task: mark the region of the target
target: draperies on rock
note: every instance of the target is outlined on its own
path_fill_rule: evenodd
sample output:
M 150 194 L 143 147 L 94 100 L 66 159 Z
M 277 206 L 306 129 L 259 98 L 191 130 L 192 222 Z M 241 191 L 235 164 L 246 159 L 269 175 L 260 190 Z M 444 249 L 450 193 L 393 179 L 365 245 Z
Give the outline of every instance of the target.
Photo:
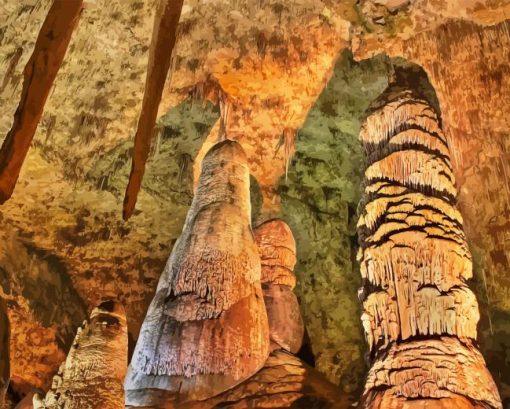
M 227 140 L 216 145 L 204 157 L 198 186 L 181 235 L 174 248 L 159 282 L 157 290 L 142 327 L 125 383 L 127 406 L 161 406 L 173 400 L 180 405 L 187 401 L 207 399 L 236 385 L 255 373 L 264 365 L 269 353 L 269 329 L 260 282 L 260 260 L 251 229 L 249 186 L 249 172 L 245 153 L 238 143 Z
M 296 263 L 296 245 L 292 232 L 289 227 L 284 221 L 276 219 L 265 222 L 254 229 L 254 234 L 261 258 L 261 278 L 263 294 L 269 321 L 270 339 L 280 347 L 293 353 L 297 353 L 302 345 L 304 333 L 304 324 L 301 316 L 299 304 L 296 295 L 292 292 L 296 284 L 296 280 L 293 270 Z
M 420 408 L 433 398 L 435 407 L 462 408 L 484 407 L 501 408 L 501 402 L 495 385 L 475 344 L 479 314 L 476 298 L 465 282 L 472 276 L 472 262 L 462 225 L 462 218 L 456 207 L 456 189 L 447 145 L 437 114 L 427 101 L 395 80 L 373 105 L 370 113 L 360 132 L 360 138 L 365 148 L 367 164 L 358 230 L 360 242 L 359 258 L 364 285 L 360 292 L 363 308 L 362 320 L 371 355 L 374 361 L 367 380 L 363 400 L 363 408 Z
M 61 366 L 58 373 L 53 379 L 52 386 L 44 398 L 38 395 L 34 396 L 34 409 L 56 409 L 64 407 L 68 409 L 120 409 L 124 407 L 124 395 L 122 383 L 126 373 L 127 365 L 127 352 L 128 342 L 126 318 L 124 308 L 119 304 L 108 300 L 92 311 L 89 321 L 84 322 L 83 326 L 79 328 L 66 360 Z
M 278 350 L 271 353 L 263 368 L 251 377 L 235 387 L 215 396 L 203 401 L 191 401 L 179 404 L 166 400 L 161 405 L 153 406 L 147 406 L 146 409 L 226 409 L 249 408 L 281 409 L 285 408 L 300 409 L 347 409 L 352 407 L 352 402 L 342 395 L 338 388 L 327 381 L 316 371 L 302 363 L 298 358 L 283 350 Z

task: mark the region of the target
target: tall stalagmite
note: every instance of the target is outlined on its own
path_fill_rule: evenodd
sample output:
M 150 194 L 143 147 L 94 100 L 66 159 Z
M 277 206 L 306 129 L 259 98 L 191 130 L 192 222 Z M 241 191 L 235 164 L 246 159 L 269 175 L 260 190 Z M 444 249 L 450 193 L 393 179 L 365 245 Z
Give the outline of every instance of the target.
M 250 215 L 249 176 L 246 155 L 238 143 L 227 140 L 216 145 L 204 157 L 198 186 L 181 235 L 174 248 L 158 284 L 157 290 L 142 327 L 125 383 L 127 406 L 171 407 L 187 401 L 205 399 L 227 390 L 255 373 L 264 365 L 269 353 L 269 329 L 260 282 L 260 260 L 251 229 Z
M 4 407 L 8 385 L 10 380 L 10 353 L 9 355 L 10 328 L 9 321 L 4 300 L 0 297 L 0 409 Z
M 472 262 L 462 225 L 462 218 L 456 207 L 456 191 L 448 146 L 442 131 L 438 115 L 426 99 L 403 84 L 403 77 L 398 76 L 374 104 L 360 134 L 367 158 L 361 216 L 358 224 L 361 270 L 364 285 L 360 292 L 363 308 L 362 320 L 373 363 L 368 376 L 362 401 L 365 408 L 423 408 L 428 407 L 447 408 L 501 408 L 501 402 L 495 385 L 476 346 L 477 326 L 479 315 L 477 300 L 467 284 L 472 274 Z
M 270 339 L 279 347 L 296 354 L 302 345 L 304 333 L 304 327 L 297 298 L 293 291 L 296 285 L 296 280 L 293 270 L 296 263 L 296 245 L 292 232 L 289 227 L 284 221 L 276 219 L 265 222 L 258 226 L 254 231 L 255 240 L 258 246 L 261 259 L 261 280 L 265 303 L 268 316 L 270 332 Z
M 66 360 L 61 366 L 58 373 L 53 379 L 52 387 L 43 400 L 38 395 L 34 396 L 34 409 L 41 409 L 119 409 L 124 407 L 124 396 L 122 383 L 126 373 L 127 365 L 127 349 L 128 345 L 126 316 L 124 309 L 120 304 L 109 301 L 103 303 L 92 311 L 89 321 L 84 322 L 83 326 L 79 328 Z

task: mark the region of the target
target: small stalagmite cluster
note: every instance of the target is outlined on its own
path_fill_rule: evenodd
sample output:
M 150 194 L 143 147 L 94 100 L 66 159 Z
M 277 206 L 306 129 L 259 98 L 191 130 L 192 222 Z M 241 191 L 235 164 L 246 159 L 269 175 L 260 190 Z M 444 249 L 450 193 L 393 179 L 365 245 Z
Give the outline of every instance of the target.
M 107 300 L 92 311 L 89 321 L 84 322 L 83 326 L 79 328 L 66 360 L 62 364 L 57 375 L 54 376 L 52 386 L 44 398 L 36 394 L 33 399 L 33 409 L 119 409 L 124 407 L 123 381 L 126 373 L 128 340 L 126 318 L 124 309 L 120 304 Z
M 477 326 L 479 315 L 477 299 L 466 283 L 472 274 L 472 262 L 462 224 L 462 218 L 456 207 L 456 191 L 447 142 L 442 131 L 438 115 L 429 102 L 396 79 L 373 105 L 360 133 L 367 157 L 367 164 L 358 230 L 360 243 L 359 258 L 364 285 L 359 294 L 363 304 L 362 321 L 373 362 L 366 384 L 362 404 L 364 408 L 422 408 L 434 403 L 435 407 L 462 408 L 502 408 L 496 387 L 476 346 Z

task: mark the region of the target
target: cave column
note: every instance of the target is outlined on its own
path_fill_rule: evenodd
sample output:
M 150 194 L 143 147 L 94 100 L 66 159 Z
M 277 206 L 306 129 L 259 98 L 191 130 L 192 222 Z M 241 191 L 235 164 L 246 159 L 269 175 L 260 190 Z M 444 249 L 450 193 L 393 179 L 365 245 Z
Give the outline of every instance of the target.
M 449 149 L 436 112 L 426 100 L 400 81 L 395 80 L 374 103 L 360 133 L 367 159 L 358 229 L 360 244 L 359 258 L 363 285 L 359 293 L 363 306 L 362 321 L 372 361 L 362 400 L 362 408 L 424 408 L 433 403 L 436 408 L 501 408 L 501 402 L 495 385 L 476 344 L 479 315 L 477 299 L 466 283 L 472 277 L 472 261 L 463 229 L 462 218 L 456 206 L 457 193 L 451 165 Z

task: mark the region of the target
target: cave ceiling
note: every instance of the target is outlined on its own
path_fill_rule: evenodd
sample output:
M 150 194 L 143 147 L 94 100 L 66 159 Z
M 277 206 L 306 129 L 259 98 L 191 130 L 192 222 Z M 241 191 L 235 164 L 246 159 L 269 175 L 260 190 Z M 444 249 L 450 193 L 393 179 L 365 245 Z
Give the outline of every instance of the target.
M 449 142 L 466 233 L 475 261 L 474 287 L 481 306 L 480 344 L 503 398 L 510 398 L 510 105 L 510 1 L 500 0 L 295 0 L 291 1 L 185 0 L 169 74 L 164 88 L 146 172 L 134 215 L 126 222 L 122 220 L 122 203 L 130 171 L 133 140 L 143 99 L 156 0 L 87 0 L 51 92 L 12 198 L 0 206 L 0 293 L 7 303 L 11 326 L 12 385 L 22 394 L 34 387 L 47 388 L 70 346 L 77 328 L 94 307 L 106 299 L 118 300 L 126 309 L 130 340 L 133 345 L 166 260 L 180 232 L 193 195 L 201 159 L 223 133 L 240 143 L 246 152 L 252 178 L 252 217 L 255 224 L 280 215 L 293 229 L 297 245 L 296 288 L 306 328 L 308 353 L 318 369 L 347 393 L 359 393 L 366 367 L 357 292 L 360 282 L 355 256 L 357 244 L 355 227 L 364 156 L 357 139 L 360 123 L 368 106 L 385 88 L 394 63 L 421 67 L 428 76 L 427 89 L 435 91 L 446 136 Z M 48 0 L 0 0 L 0 137 L 10 130 L 22 87 L 23 70 L 33 50 L 37 35 L 52 2 Z

